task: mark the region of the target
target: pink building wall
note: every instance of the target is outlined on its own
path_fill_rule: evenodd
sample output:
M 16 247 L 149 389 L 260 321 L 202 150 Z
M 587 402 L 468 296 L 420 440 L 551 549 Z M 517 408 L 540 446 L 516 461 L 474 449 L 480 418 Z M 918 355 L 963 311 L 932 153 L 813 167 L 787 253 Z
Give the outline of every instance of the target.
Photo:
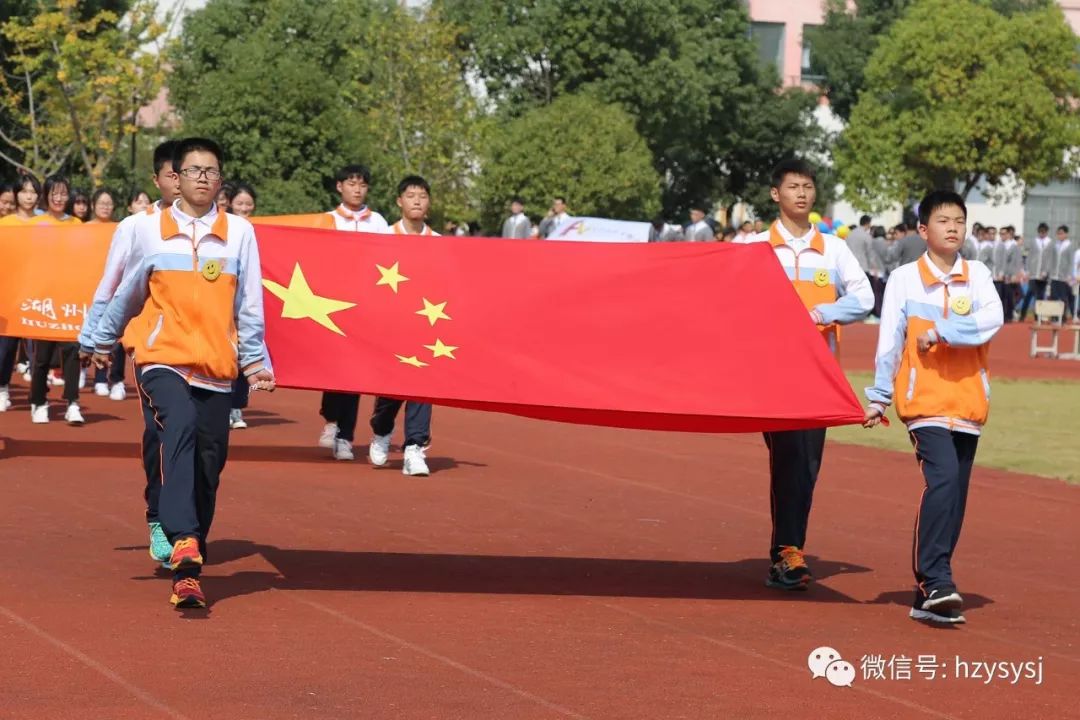
M 746 0 L 752 22 L 779 23 L 785 25 L 782 67 L 778 68 L 785 86 L 793 86 L 802 84 L 801 66 L 802 56 L 802 30 L 804 25 L 819 25 L 824 21 L 823 0 Z M 1080 0 L 1057 0 L 1075 33 L 1080 34 Z

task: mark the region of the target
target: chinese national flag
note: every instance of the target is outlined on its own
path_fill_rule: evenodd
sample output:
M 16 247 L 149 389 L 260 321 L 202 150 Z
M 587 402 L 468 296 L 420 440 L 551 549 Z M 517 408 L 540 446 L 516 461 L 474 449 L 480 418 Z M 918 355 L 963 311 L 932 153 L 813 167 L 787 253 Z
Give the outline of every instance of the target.
M 861 422 L 863 410 L 767 244 L 737 246 L 717 243 L 611 244 L 361 234 L 259 224 L 257 228 L 264 277 L 267 341 L 280 386 L 369 393 L 576 423 L 679 431 L 738 432 L 816 427 Z

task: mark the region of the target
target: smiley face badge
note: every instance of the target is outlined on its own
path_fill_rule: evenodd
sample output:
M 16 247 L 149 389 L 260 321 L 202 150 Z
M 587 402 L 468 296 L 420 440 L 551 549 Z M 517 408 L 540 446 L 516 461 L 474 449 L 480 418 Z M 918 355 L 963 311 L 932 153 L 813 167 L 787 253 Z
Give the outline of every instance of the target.
M 220 260 L 214 259 L 210 259 L 203 262 L 201 270 L 201 274 L 206 280 L 211 282 L 215 281 L 220 277 L 222 270 L 222 264 Z
M 950 299 L 950 308 L 953 313 L 962 316 L 968 315 L 972 309 L 972 304 L 970 296 L 956 296 Z
M 829 283 L 830 278 L 828 270 L 820 269 L 815 272 L 814 281 L 815 286 L 822 288 L 826 287 Z

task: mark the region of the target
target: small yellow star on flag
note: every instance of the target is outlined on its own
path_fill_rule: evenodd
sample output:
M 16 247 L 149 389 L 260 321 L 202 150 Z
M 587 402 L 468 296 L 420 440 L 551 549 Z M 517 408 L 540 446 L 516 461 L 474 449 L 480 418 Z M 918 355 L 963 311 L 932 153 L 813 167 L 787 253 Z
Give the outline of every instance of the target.
M 398 285 L 402 282 L 408 281 L 409 278 L 399 273 L 399 263 L 395 262 L 389 269 L 377 264 L 375 265 L 381 275 L 380 279 L 376 283 L 377 286 L 386 285 L 390 287 L 395 294 L 398 292 Z
M 263 280 L 263 284 L 270 292 L 283 301 L 282 318 L 297 319 L 309 318 L 320 325 L 342 336 L 346 335 L 330 317 L 330 314 L 355 307 L 356 303 L 352 303 L 316 295 L 311 289 L 303 273 L 300 264 L 296 262 L 288 287 L 283 286 L 271 280 Z
M 401 363 L 420 368 L 428 366 L 428 363 L 419 360 L 415 355 L 407 357 L 395 354 L 395 356 Z
M 433 327 L 437 321 L 441 319 L 446 320 L 452 319 L 444 312 L 447 302 L 436 304 L 431 303 L 427 298 L 423 298 L 424 308 L 415 312 L 417 314 L 427 317 Z
M 455 350 L 459 349 L 458 346 L 451 346 L 444 344 L 441 339 L 436 339 L 435 344 L 433 345 L 425 345 L 424 347 L 432 352 L 434 358 L 445 357 L 452 359 L 456 359 L 453 353 Z

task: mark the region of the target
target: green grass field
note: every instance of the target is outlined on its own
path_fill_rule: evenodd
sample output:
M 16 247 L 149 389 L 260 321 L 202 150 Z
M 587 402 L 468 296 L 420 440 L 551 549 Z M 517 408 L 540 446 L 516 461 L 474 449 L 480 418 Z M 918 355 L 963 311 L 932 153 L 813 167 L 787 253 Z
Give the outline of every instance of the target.
M 994 379 L 992 383 L 990 416 L 980 441 L 976 461 L 977 465 L 1066 480 L 1072 483 L 1080 483 L 1080 408 L 1080 382 Z M 891 408 L 889 412 L 890 427 L 879 427 L 869 430 L 856 426 L 830 428 L 828 437 L 832 441 L 909 452 L 913 452 L 906 430 Z M 873 383 L 871 373 L 848 373 L 848 378 L 861 402 L 865 402 L 863 389 Z

